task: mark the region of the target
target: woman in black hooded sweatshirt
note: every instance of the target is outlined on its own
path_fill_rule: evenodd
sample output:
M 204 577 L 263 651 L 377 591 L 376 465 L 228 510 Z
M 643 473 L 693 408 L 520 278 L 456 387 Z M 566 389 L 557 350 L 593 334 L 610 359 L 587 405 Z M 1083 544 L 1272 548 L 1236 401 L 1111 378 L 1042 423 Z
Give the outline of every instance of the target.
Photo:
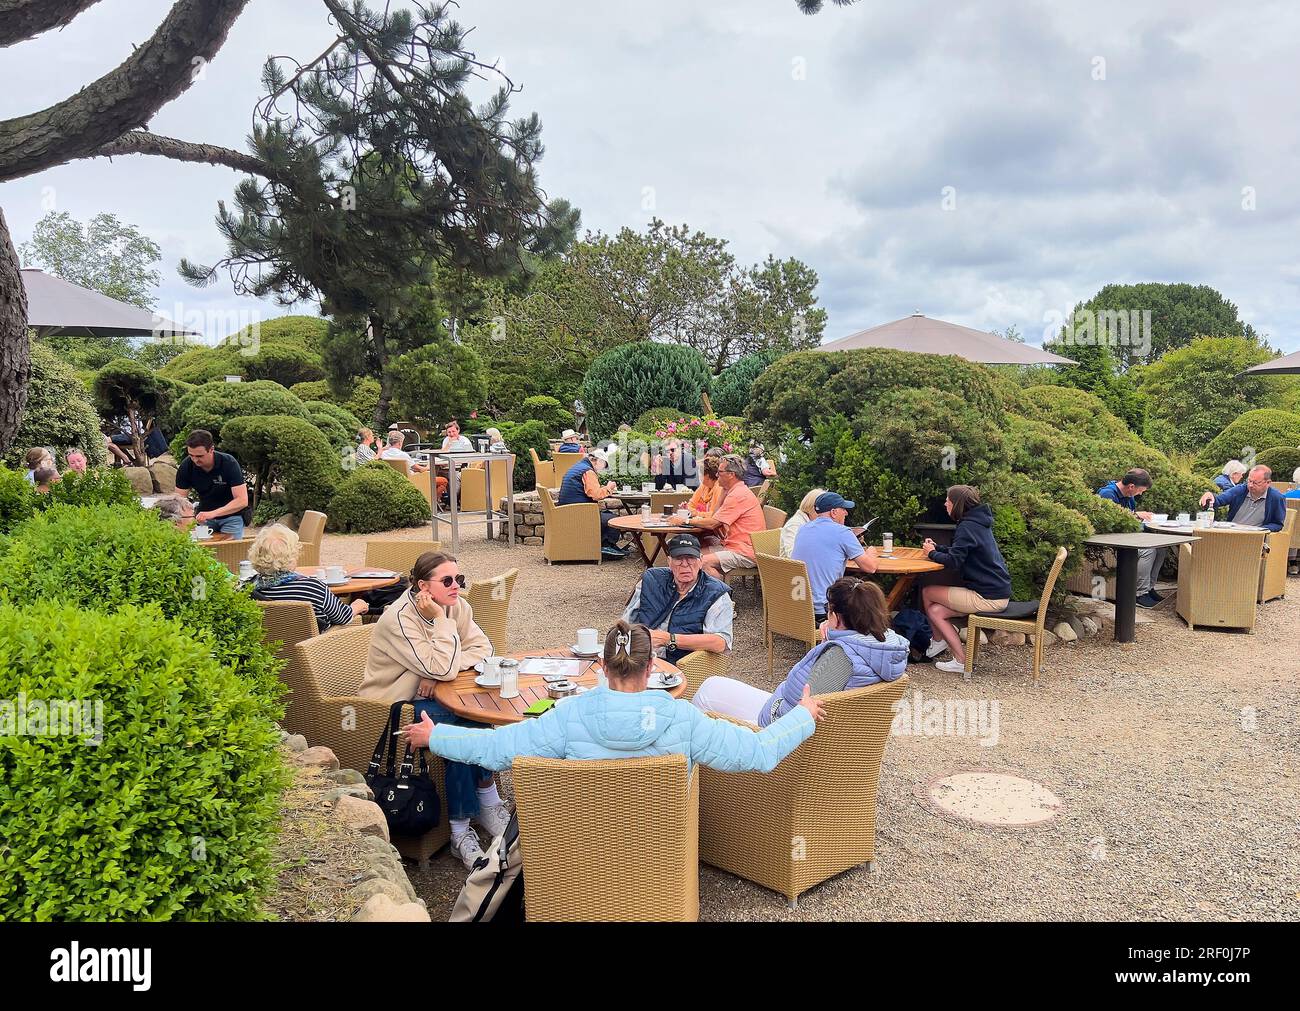
M 952 651 L 953 660 L 936 664 L 937 669 L 952 673 L 964 672 L 965 652 L 957 630 L 950 621 L 953 616 L 1000 611 L 1008 605 L 1011 591 L 1009 571 L 992 534 L 993 516 L 989 507 L 981 503 L 979 489 L 966 485 L 956 485 L 948 488 L 945 506 L 956 525 L 952 546 L 940 549 L 928 537 L 922 547 L 929 559 L 957 571 L 961 586 L 927 585 L 921 589 L 922 602 L 933 629 L 941 639 L 934 641 L 928 655 L 937 656 L 945 646 Z

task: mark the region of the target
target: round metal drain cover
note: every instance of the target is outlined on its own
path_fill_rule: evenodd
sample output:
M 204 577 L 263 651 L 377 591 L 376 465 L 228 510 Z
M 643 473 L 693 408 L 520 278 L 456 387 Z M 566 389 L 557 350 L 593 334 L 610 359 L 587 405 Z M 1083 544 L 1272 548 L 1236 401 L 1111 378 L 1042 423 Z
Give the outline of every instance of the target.
M 1062 807 L 1062 801 L 1043 784 L 1009 773 L 973 770 L 953 773 L 934 779 L 925 790 L 925 798 L 939 813 L 967 822 L 998 827 L 1024 827 L 1042 824 L 1054 817 Z

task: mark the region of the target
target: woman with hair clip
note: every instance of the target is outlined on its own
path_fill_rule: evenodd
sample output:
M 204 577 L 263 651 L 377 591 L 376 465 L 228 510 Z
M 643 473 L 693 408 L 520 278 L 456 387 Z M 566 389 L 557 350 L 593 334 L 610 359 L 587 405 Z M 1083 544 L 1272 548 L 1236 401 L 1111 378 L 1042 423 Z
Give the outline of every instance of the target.
M 433 698 L 437 682 L 450 680 L 493 653 L 490 641 L 474 621 L 470 604 L 459 595 L 466 582 L 453 555 L 431 551 L 419 555 L 410 574 L 410 587 L 402 597 L 388 605 L 373 628 L 364 679 L 356 695 L 390 703 L 412 699 L 416 714 L 434 715 L 440 722 L 460 720 Z M 490 770 L 450 761 L 446 767 L 446 788 L 452 852 L 469 868 L 484 850 L 470 822 L 475 820 L 493 837 L 501 833 L 509 819 Z
M 407 737 L 416 747 L 424 747 L 448 760 L 473 763 L 488 769 L 505 770 L 518 755 L 576 759 L 615 759 L 676 753 L 724 772 L 769 771 L 814 732 L 816 722 L 824 717 L 822 706 L 806 690 L 792 709 L 761 732 L 709 717 L 685 700 L 675 699 L 662 690 L 646 690 L 653 659 L 651 635 L 646 626 L 619 620 L 606 636 L 602 660 L 609 687 L 595 687 L 539 718 L 491 730 L 467 728 L 433 720 L 423 713 L 421 723 L 407 727 Z
M 731 678 L 716 675 L 705 680 L 692 699 L 694 705 L 707 712 L 716 712 L 766 727 L 783 716 L 803 698 L 867 686 L 878 682 L 895 680 L 905 673 L 909 655 L 909 642 L 889 627 L 889 614 L 883 593 L 875 583 L 843 576 L 827 588 L 827 620 L 822 629 L 824 641 L 804 655 L 773 694 Z

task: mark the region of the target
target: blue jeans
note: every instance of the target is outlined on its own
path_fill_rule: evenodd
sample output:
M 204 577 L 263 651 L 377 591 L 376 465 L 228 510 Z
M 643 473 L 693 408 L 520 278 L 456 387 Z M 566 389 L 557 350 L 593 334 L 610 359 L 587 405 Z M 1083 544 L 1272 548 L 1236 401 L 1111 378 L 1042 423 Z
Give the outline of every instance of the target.
M 242 539 L 244 532 L 244 524 L 242 515 L 236 514 L 217 518 L 210 518 L 204 522 L 216 533 L 227 533 L 234 539 Z
M 476 792 L 478 783 L 491 777 L 492 771 L 477 766 L 445 760 L 445 781 L 449 820 L 469 819 L 478 814 L 480 807 Z M 484 725 L 460 717 L 452 713 L 434 699 L 417 699 L 412 701 L 417 722 L 422 714 L 427 712 L 433 722 L 468 727 L 483 727 Z

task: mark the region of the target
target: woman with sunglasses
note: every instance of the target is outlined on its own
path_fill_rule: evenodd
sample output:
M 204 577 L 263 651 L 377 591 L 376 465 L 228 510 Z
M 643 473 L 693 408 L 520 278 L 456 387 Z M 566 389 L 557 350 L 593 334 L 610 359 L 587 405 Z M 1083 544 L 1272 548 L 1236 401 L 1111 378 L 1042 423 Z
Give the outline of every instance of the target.
M 410 575 L 410 588 L 404 596 L 387 607 L 373 629 L 364 679 L 357 695 L 390 703 L 412 699 L 417 716 L 426 712 L 434 721 L 465 726 L 481 726 L 454 715 L 433 698 L 437 682 L 452 680 L 492 653 L 491 642 L 475 623 L 469 603 L 460 596 L 466 582 L 453 555 L 431 551 L 417 558 Z M 448 761 L 446 765 L 446 787 L 452 850 L 469 868 L 483 852 L 481 842 L 469 822 L 474 819 L 494 837 L 503 831 L 509 819 L 490 771 L 473 765 Z

